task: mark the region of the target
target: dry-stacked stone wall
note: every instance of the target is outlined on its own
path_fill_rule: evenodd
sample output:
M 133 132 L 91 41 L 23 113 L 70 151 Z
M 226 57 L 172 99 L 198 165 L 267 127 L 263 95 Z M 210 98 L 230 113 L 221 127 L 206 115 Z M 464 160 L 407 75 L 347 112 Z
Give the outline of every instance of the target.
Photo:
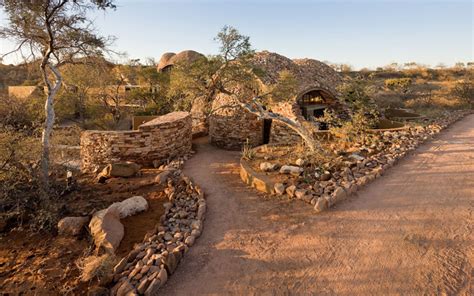
M 471 112 L 460 111 L 448 113 L 426 126 L 415 126 L 402 130 L 387 131 L 377 134 L 378 140 L 369 147 L 360 147 L 367 151 L 371 150 L 377 153 L 366 156 L 354 153 L 331 160 L 324 164 L 324 172 L 319 168 L 315 171 L 313 167 L 302 160 L 295 166 L 282 165 L 279 174 L 296 174 L 292 177 L 288 177 L 287 181 L 282 183 L 273 183 L 271 179 L 266 176 L 262 167 L 278 168 L 280 164 L 270 163 L 260 163 L 261 172 L 257 172 L 250 168 L 246 160 L 241 159 L 241 177 L 243 181 L 261 191 L 281 195 L 286 195 L 290 198 L 302 200 L 312 205 L 317 213 L 323 211 L 345 199 L 358 190 L 382 175 L 386 170 L 390 168 L 399 160 L 415 149 L 420 145 L 450 125 Z M 317 180 L 312 185 L 299 175 L 303 173 L 307 176 L 314 175 Z M 344 165 L 340 165 L 341 161 Z
M 209 117 L 209 128 L 210 142 L 216 146 L 224 149 L 233 150 L 239 150 L 246 143 L 253 147 L 263 144 L 263 120 L 261 120 L 255 115 L 239 107 L 221 108 L 226 105 L 232 105 L 231 97 L 222 95 L 217 98 L 213 107 L 216 111 Z
M 118 263 L 114 268 L 113 286 L 109 295 L 158 295 L 160 289 L 175 271 L 179 263 L 201 234 L 206 211 L 206 201 L 202 189 L 188 178 L 175 166 L 171 164 L 166 168 L 171 174 L 167 182 L 167 186 L 164 191 L 170 201 L 164 204 L 165 212 L 160 219 L 161 224 L 156 227 L 154 231 L 148 233 L 142 243 L 136 244 L 133 250 Z
M 272 123 L 270 137 L 270 143 L 275 144 L 284 144 L 297 143 L 302 141 L 300 136 L 292 129 L 285 124 L 274 121 Z M 279 114 L 284 116 L 293 120 L 298 120 L 303 123 L 304 119 L 301 115 L 301 111 L 296 103 L 284 102 L 286 103 L 281 103 L 272 107 L 272 111 Z
M 173 112 L 155 119 L 139 126 L 138 130 L 130 131 L 85 131 L 81 136 L 81 148 L 82 170 L 85 172 L 93 172 L 112 162 L 125 161 L 131 161 L 146 166 L 150 166 L 157 162 L 164 162 L 168 159 L 185 155 L 190 152 L 191 148 L 192 134 L 192 120 L 190 114 L 186 112 Z

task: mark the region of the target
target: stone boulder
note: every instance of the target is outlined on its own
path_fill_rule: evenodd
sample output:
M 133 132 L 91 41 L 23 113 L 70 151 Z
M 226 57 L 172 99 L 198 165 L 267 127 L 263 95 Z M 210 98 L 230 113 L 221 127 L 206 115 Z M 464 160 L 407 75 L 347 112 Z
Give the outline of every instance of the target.
M 139 171 L 141 167 L 137 164 L 132 162 L 124 162 L 120 163 L 113 163 L 106 166 L 99 174 L 97 178 L 100 183 L 104 183 L 106 179 L 116 177 L 131 177 L 136 175 Z
M 299 167 L 295 166 L 285 165 L 283 165 L 280 170 L 280 173 L 283 174 L 290 174 L 295 176 L 299 176 L 303 171 L 303 169 Z
M 124 227 L 120 221 L 120 213 L 118 207 L 109 207 L 109 208 L 96 212 L 93 216 L 89 224 L 89 227 L 95 244 L 98 249 L 102 249 L 109 253 L 113 254 L 119 245 L 124 235 Z
M 118 211 L 120 219 L 137 214 L 137 213 L 145 211 L 148 209 L 148 203 L 146 199 L 141 196 L 136 196 L 129 198 L 120 202 L 113 203 L 109 208 L 109 209 L 114 208 Z
M 328 207 L 328 201 L 323 197 L 319 197 L 321 198 L 318 198 L 314 207 L 314 210 L 318 213 L 323 211 L 327 209 Z
M 57 226 L 58 228 L 58 233 L 61 235 L 67 235 L 76 236 L 80 234 L 82 229 L 87 222 L 89 221 L 89 217 L 65 217 L 59 221 Z
M 320 177 L 320 181 L 328 181 L 330 180 L 332 176 L 330 172 L 324 172 Z
M 274 186 L 275 193 L 279 195 L 283 195 L 285 193 L 285 189 L 286 189 L 285 185 L 281 183 L 276 183 Z
M 277 164 L 272 164 L 268 162 L 262 162 L 264 163 L 260 163 L 260 170 L 264 172 L 271 172 L 276 170 L 278 166 Z
M 294 197 L 296 189 L 296 186 L 294 185 L 290 185 L 292 186 L 287 187 L 285 190 L 288 195 L 290 198 Z
M 297 166 L 301 166 L 300 167 L 305 165 L 307 163 L 302 159 L 300 158 L 296 160 L 295 163 Z
M 157 185 L 165 184 L 165 183 L 168 179 L 172 171 L 169 170 L 165 170 L 158 174 L 155 178 L 155 183 L 159 184 Z

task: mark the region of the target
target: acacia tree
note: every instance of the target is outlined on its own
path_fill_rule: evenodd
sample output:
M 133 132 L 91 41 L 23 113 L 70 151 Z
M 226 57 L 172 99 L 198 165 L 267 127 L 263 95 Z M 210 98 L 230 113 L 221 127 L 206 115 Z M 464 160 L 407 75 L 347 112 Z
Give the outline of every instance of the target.
M 280 81 L 264 90 L 258 82 L 258 76 L 262 74 L 260 69 L 254 67 L 251 59 L 254 53 L 248 37 L 241 34 L 233 27 L 225 26 L 217 35 L 215 39 L 219 44 L 219 51 L 218 55 L 200 59 L 190 64 L 177 65 L 171 72 L 169 96 L 173 97 L 178 105 L 189 107 L 196 98 L 204 98 L 208 105 L 208 116 L 220 109 L 229 108 L 240 108 L 256 115 L 262 119 L 272 119 L 287 126 L 299 134 L 311 151 L 320 150 L 321 146 L 313 135 L 314 128 L 311 124 L 292 119 L 276 113 L 271 112 L 269 106 L 275 103 L 292 100 L 296 95 L 297 82 L 291 73 L 285 71 L 280 74 Z M 231 96 L 233 102 L 213 110 L 211 106 L 214 99 L 221 93 Z
M 47 190 L 48 184 L 50 137 L 55 119 L 54 100 L 62 84 L 62 76 L 58 68 L 66 63 L 75 63 L 78 58 L 90 56 L 100 56 L 113 39 L 98 36 L 86 13 L 96 9 L 106 10 L 115 8 L 114 0 L 33 0 L 29 1 L 3 0 L 0 4 L 6 13 L 8 24 L 0 29 L 0 39 L 10 39 L 16 42 L 16 48 L 12 51 L 3 55 L 4 56 L 14 52 L 20 52 L 26 60 L 35 59 L 40 59 L 40 69 L 46 89 L 45 111 L 46 117 L 41 138 L 42 146 L 41 168 L 43 185 Z

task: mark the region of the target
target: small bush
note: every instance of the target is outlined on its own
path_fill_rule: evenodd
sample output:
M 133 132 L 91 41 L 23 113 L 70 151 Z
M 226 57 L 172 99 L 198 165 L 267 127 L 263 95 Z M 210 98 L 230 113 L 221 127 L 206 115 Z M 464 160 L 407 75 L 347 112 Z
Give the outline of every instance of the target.
M 391 90 L 400 90 L 405 91 L 412 83 L 412 79 L 408 78 L 396 78 L 392 79 L 386 79 L 384 82 L 385 87 Z
M 0 126 L 9 127 L 19 130 L 25 130 L 32 131 L 39 127 L 42 123 L 44 118 L 44 106 L 43 108 L 44 101 L 38 98 L 34 98 L 22 99 L 5 95 L 0 95 Z
M 81 271 L 81 275 L 80 277 L 81 281 L 86 282 L 96 279 L 100 282 L 105 282 L 109 281 L 112 274 L 113 268 L 117 262 L 117 260 L 115 256 L 109 254 L 105 254 L 100 256 L 90 256 L 83 258 L 79 259 L 76 264 Z
M 52 166 L 52 175 L 50 179 L 50 183 L 51 187 L 49 192 L 41 191 L 39 166 L 41 147 L 39 136 L 35 133 L 32 134 L 28 131 L 21 130 L 19 131 L 15 130 L 10 127 L 0 127 L 0 221 L 7 225 L 6 230 L 18 226 L 22 227 L 27 225 L 29 229 L 33 231 L 50 230 L 54 229 L 63 208 L 64 202 L 60 202 L 57 198 L 64 189 L 64 184 L 57 181 L 59 176 L 65 175 L 65 171 L 56 166 Z
M 464 103 L 469 105 L 472 109 L 473 108 L 474 102 L 474 82 L 470 80 L 459 82 L 454 86 L 454 87 L 451 92 L 451 94 L 455 97 L 459 99 Z
M 247 160 L 252 160 L 255 156 L 255 151 L 251 146 L 249 143 L 248 139 L 247 139 L 243 146 L 242 151 L 242 157 Z

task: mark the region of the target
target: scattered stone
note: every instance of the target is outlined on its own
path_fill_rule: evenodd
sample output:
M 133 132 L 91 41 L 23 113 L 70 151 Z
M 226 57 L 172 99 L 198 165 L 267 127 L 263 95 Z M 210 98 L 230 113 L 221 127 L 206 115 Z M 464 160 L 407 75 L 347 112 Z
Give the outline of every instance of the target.
M 122 283 L 127 280 L 134 289 L 129 291 L 130 295 L 157 295 L 159 289 L 167 280 L 168 276 L 174 273 L 181 259 L 201 234 L 206 207 L 203 191 L 189 179 L 183 176 L 179 169 L 182 163 L 173 167 L 177 170 L 168 176 L 168 180 L 162 183 L 167 185 L 164 191 L 170 202 L 163 204 L 165 212 L 159 219 L 163 222 L 151 232 L 145 236 L 143 243 L 136 244 L 134 250 L 114 267 L 114 281 Z M 118 213 L 119 206 L 109 207 Z M 165 171 L 170 169 L 170 164 L 161 168 Z
M 121 273 L 124 269 L 128 262 L 128 258 L 126 257 L 125 257 L 121 259 L 118 264 L 114 267 L 113 272 L 116 274 Z
M 124 280 L 126 281 L 123 281 L 119 288 L 118 287 L 117 294 L 115 295 L 120 296 L 127 296 L 129 292 L 133 291 L 134 289 L 133 285 L 132 285 L 128 279 Z
M 333 196 L 336 202 L 343 200 L 347 195 L 345 191 L 342 187 L 337 187 L 333 194 Z
M 295 163 L 297 166 L 301 167 L 305 165 L 305 161 L 302 159 L 300 158 L 296 160 Z
M 57 226 L 58 228 L 58 233 L 61 235 L 67 235 L 76 236 L 80 234 L 84 226 L 89 221 L 89 217 L 65 217 L 59 221 Z
M 144 294 L 146 296 L 153 296 L 158 295 L 158 291 L 161 285 L 160 280 L 156 278 L 154 278 L 149 285 Z
M 164 262 L 163 263 L 169 275 L 173 274 L 177 266 L 177 261 L 175 256 L 173 253 L 169 253 Z
M 325 172 L 321 175 L 320 180 L 321 181 L 328 181 L 330 180 L 332 175 L 331 174 L 330 172 Z
M 299 167 L 295 166 L 294 166 L 285 165 L 280 168 L 280 173 L 283 174 L 289 174 L 293 175 L 298 176 L 303 172 L 303 169 Z
M 321 197 L 319 198 L 318 198 L 314 207 L 314 210 L 318 213 L 323 211 L 327 209 L 328 207 L 328 202 L 325 198 Z
M 363 161 L 365 158 L 362 156 L 356 153 L 351 153 L 353 154 L 349 155 L 349 158 L 353 159 L 357 161 Z
M 155 181 L 158 185 L 165 184 L 167 182 L 168 178 L 170 175 L 171 171 L 170 170 L 166 170 L 160 173 L 155 177 Z
M 292 198 L 294 197 L 296 189 L 296 186 L 294 185 L 292 185 L 288 187 L 287 186 L 286 190 L 285 190 L 289 197 Z
M 303 189 L 298 189 L 296 190 L 295 190 L 294 194 L 297 199 L 302 199 L 305 194 L 306 196 L 307 191 Z
M 166 283 L 168 278 L 168 274 L 166 270 L 166 269 L 162 268 L 164 269 L 161 269 L 157 276 L 158 279 L 160 280 L 161 286 L 165 284 Z
M 271 172 L 276 170 L 278 166 L 277 164 L 272 164 L 268 162 L 262 162 L 264 163 L 260 163 L 260 170 L 264 172 Z
M 140 294 L 144 294 L 150 283 L 150 281 L 146 277 L 142 279 L 141 280 L 138 285 L 137 290 L 138 293 Z
M 192 235 L 188 236 L 185 240 L 185 244 L 189 246 L 190 247 L 192 247 L 195 241 L 195 236 Z
M 285 185 L 281 183 L 276 183 L 274 186 L 275 193 L 279 195 L 283 195 L 285 193 L 285 189 L 286 189 Z
M 121 163 L 113 163 L 106 166 L 99 174 L 97 178 L 99 183 L 103 183 L 106 179 L 114 177 L 131 177 L 135 175 L 139 172 L 140 168 L 141 167 L 137 164 L 132 162 L 125 162 Z

